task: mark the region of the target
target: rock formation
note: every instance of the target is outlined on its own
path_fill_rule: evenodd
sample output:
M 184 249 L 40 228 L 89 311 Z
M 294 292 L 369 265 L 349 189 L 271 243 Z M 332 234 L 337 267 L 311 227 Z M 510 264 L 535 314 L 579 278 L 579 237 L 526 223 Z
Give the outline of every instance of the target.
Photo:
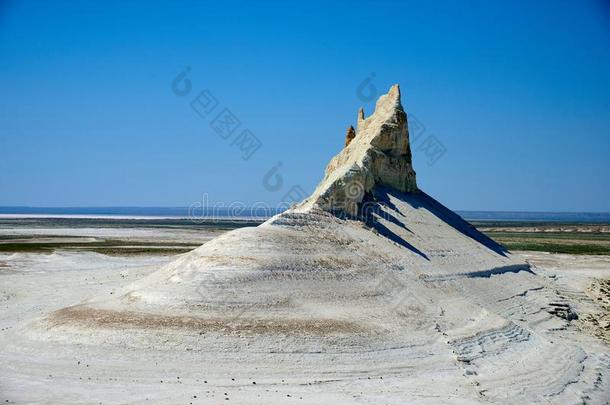
M 237 229 L 227 233 L 178 258 L 156 272 L 115 292 L 56 311 L 33 335 L 49 341 L 121 345 L 159 351 L 189 350 L 209 375 L 227 369 L 264 380 L 279 367 L 302 382 L 324 380 L 337 394 L 349 385 L 356 386 L 363 403 L 391 402 L 468 403 L 511 402 L 602 403 L 610 397 L 610 354 L 606 346 L 581 332 L 569 317 L 558 316 L 555 309 L 569 304 L 525 263 L 418 188 L 411 159 L 407 121 L 397 84 L 377 102 L 374 113 L 368 118 L 359 110 L 355 138 L 328 163 L 323 180 L 307 200 L 257 227 Z M 353 403 L 355 394 L 340 398 Z M 330 394 L 323 402 L 337 402 Z M 382 375 L 384 387 L 376 386 Z
M 357 215 L 357 208 L 364 198 L 376 185 L 388 187 L 401 192 L 414 192 L 418 190 L 414 171 L 412 167 L 411 151 L 409 141 L 407 118 L 400 101 L 400 90 L 398 85 L 394 85 L 386 95 L 381 96 L 377 103 L 373 114 L 365 120 L 363 109 L 359 111 L 357 129 L 354 140 L 346 143 L 346 147 L 330 161 L 326 169 L 324 178 L 311 197 L 304 201 L 302 207 L 316 206 L 330 212 L 344 212 L 353 216 Z
M 348 129 L 347 130 L 345 140 L 344 147 L 347 147 L 355 137 L 356 135 L 354 128 L 350 125 Z

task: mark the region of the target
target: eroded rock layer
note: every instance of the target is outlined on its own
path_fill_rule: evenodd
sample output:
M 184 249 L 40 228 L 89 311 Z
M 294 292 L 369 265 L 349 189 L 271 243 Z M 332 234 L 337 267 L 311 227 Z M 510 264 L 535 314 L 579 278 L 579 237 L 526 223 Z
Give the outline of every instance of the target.
M 307 208 L 317 206 L 328 211 L 343 211 L 351 215 L 356 215 L 358 206 L 366 195 L 376 186 L 386 186 L 402 192 L 414 192 L 418 190 L 414 171 L 412 165 L 412 158 L 409 140 L 407 117 L 401 105 L 399 85 L 394 85 L 387 94 L 380 97 L 376 104 L 374 113 L 369 118 L 364 118 L 364 112 L 361 108 L 358 114 L 357 131 L 351 141 L 347 141 L 344 149 L 330 161 L 325 171 L 325 176 L 310 198 L 303 202 L 302 207 Z

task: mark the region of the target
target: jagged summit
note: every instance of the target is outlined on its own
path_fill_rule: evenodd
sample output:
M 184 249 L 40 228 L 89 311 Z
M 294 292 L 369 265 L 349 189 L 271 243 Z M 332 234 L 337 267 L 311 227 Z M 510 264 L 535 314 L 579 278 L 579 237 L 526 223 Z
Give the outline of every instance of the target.
M 412 166 L 412 157 L 410 149 L 407 116 L 401 104 L 400 87 L 396 84 L 391 87 L 388 93 L 380 97 L 376 104 L 374 113 L 366 119 L 362 108 L 358 111 L 357 129 L 351 140 L 346 139 L 345 148 L 332 159 L 326 168 L 324 178 L 311 196 L 300 205 L 301 210 L 316 207 L 331 212 L 342 211 L 356 216 L 358 206 L 366 195 L 372 191 L 375 186 L 385 186 L 401 192 L 417 192 L 416 176 Z M 348 129 L 347 139 L 350 134 Z

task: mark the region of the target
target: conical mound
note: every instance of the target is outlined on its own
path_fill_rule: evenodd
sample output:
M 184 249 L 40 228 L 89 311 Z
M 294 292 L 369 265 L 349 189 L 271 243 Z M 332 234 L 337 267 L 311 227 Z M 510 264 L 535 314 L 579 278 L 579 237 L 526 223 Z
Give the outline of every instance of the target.
M 321 183 L 306 201 L 256 227 L 233 230 L 176 259 L 155 273 L 124 288 L 111 299 L 97 298 L 55 312 L 44 324 L 49 328 L 45 338 L 77 341 L 89 344 L 101 341 L 132 347 L 155 347 L 156 351 L 185 347 L 240 369 L 257 370 L 282 364 L 290 372 L 343 378 L 376 369 L 389 370 L 410 383 L 414 394 L 437 390 L 474 401 L 537 398 L 571 402 L 584 396 L 601 399 L 608 394 L 607 358 L 570 341 L 570 335 L 576 333 L 568 317 L 551 310 L 566 302 L 524 263 L 418 188 L 411 159 L 406 115 L 402 107 L 398 85 L 378 100 L 375 111 L 368 119 L 360 112 L 354 137 L 330 162 Z M 435 379 L 444 384 L 423 384 Z

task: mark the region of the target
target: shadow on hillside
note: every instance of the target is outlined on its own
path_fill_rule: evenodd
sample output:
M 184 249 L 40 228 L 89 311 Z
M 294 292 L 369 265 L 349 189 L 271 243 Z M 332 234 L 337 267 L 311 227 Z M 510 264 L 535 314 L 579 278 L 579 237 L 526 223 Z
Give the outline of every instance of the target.
M 415 193 L 402 193 L 392 189 L 380 187 L 375 189 L 374 195 L 368 195 L 363 202 L 361 212 L 366 224 L 376 230 L 382 235 L 398 244 L 407 248 L 428 260 L 428 256 L 378 221 L 380 217 L 412 233 L 405 224 L 386 210 L 380 209 L 384 206 L 395 212 L 401 212 L 391 201 L 390 196 L 403 201 L 417 209 L 422 208 L 429 211 L 438 218 L 459 232 L 479 243 L 496 253 L 506 257 L 507 249 L 482 233 L 458 215 L 422 191 Z
M 383 224 L 378 220 L 381 218 L 413 234 L 411 230 L 406 227 L 406 225 L 388 212 L 381 209 L 382 205 L 385 205 L 377 198 L 373 199 L 365 199 L 365 203 L 362 205 L 361 216 L 366 224 L 380 235 L 410 250 L 425 259 L 429 261 L 429 257 L 423 252 L 417 248 Z

